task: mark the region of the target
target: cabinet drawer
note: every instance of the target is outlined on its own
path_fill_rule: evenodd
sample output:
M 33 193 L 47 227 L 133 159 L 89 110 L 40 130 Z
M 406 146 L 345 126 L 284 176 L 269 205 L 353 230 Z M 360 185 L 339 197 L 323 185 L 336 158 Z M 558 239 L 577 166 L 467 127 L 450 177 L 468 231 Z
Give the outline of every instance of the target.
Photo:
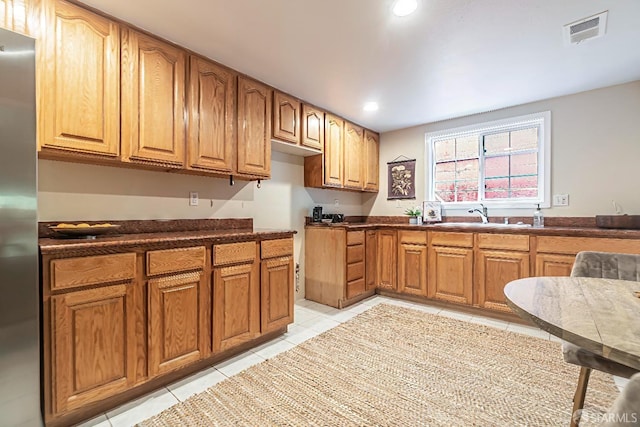
M 346 293 L 347 299 L 349 299 L 357 296 L 365 292 L 365 283 L 364 279 L 360 279 L 352 282 L 348 282 L 347 285 Z
M 261 244 L 261 255 L 262 259 L 280 257 L 294 254 L 293 253 L 293 241 L 292 237 L 287 239 L 282 239 L 262 241 Z
M 236 243 L 216 245 L 213 248 L 213 265 L 215 266 L 245 262 L 253 262 L 256 257 L 256 242 L 244 242 L 240 243 Z
M 427 231 L 399 231 L 399 238 L 401 243 L 411 243 L 421 245 L 427 245 Z
M 364 262 L 356 262 L 358 263 L 348 264 L 347 267 L 347 281 L 350 282 L 355 280 L 364 278 Z
M 568 254 L 574 255 L 581 251 L 591 251 L 612 252 L 636 254 L 640 254 L 640 240 L 626 239 L 599 238 L 579 237 L 568 237 L 542 236 L 537 238 L 537 252 Z
M 447 246 L 462 247 L 473 247 L 473 233 L 445 232 L 431 232 L 431 245 Z
M 354 245 L 363 244 L 364 242 L 364 231 L 350 231 L 352 232 L 347 232 L 347 245 Z
M 62 289 L 94 284 L 115 282 L 135 278 L 136 253 L 125 253 L 119 254 L 61 259 L 52 260 L 50 264 L 51 286 L 52 290 Z
M 171 272 L 177 272 L 198 269 L 203 269 L 205 262 L 205 246 L 185 248 L 151 251 L 147 252 L 146 257 L 146 267 L 147 275 L 150 276 Z
M 478 247 L 482 249 L 501 249 L 506 250 L 529 251 L 529 235 L 501 234 L 478 233 Z
M 355 246 L 348 246 L 347 249 L 347 264 L 349 264 L 362 261 L 364 258 L 364 245 L 359 245 Z

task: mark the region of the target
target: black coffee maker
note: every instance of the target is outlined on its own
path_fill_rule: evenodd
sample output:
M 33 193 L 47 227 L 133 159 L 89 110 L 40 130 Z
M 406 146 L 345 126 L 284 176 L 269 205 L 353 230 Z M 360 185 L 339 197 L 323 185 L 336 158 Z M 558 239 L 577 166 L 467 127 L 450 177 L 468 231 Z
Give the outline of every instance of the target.
M 322 212 L 322 207 L 320 206 L 316 206 L 315 208 L 314 206 L 312 220 L 314 222 L 321 222 L 322 220 L 323 215 Z

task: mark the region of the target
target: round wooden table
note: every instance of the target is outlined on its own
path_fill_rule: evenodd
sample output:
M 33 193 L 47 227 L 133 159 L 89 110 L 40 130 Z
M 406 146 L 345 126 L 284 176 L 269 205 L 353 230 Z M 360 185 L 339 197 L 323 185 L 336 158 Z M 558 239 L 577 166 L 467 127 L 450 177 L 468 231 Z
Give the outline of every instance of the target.
M 636 293 L 640 292 L 640 282 L 609 279 L 572 277 L 534 277 L 512 281 L 506 285 L 504 291 L 508 306 L 522 318 L 530 321 L 542 329 L 564 340 L 618 363 L 640 370 L 640 300 Z

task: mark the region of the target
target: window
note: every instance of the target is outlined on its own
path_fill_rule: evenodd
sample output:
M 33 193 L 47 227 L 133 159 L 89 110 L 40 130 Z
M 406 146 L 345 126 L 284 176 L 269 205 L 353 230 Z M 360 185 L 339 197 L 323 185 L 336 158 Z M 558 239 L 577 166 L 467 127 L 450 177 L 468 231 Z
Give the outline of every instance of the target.
M 544 207 L 549 207 L 550 133 L 550 111 L 536 114 L 426 134 L 429 173 L 427 175 L 427 200 L 438 200 L 451 207 L 471 205 L 481 203 L 496 207 L 532 207 L 539 203 Z

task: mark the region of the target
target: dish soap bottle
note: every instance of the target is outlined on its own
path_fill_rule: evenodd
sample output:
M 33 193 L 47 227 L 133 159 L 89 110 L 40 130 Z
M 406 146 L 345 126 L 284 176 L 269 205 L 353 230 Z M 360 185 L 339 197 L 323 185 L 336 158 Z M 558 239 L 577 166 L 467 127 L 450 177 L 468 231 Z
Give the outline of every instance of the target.
M 533 217 L 533 227 L 540 228 L 544 226 L 544 218 L 539 204 L 538 203 L 537 208 L 534 212 Z

